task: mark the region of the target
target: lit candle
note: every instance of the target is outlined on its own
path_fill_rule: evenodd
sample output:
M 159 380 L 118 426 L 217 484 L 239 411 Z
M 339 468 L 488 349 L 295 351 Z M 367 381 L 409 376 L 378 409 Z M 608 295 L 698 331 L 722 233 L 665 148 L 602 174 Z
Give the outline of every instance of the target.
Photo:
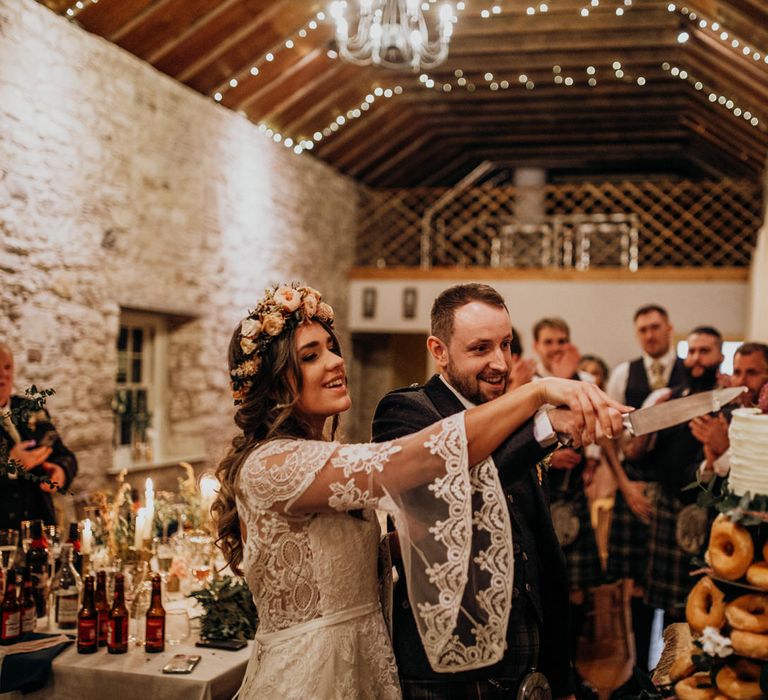
M 146 527 L 146 508 L 139 508 L 136 516 L 135 527 L 134 547 L 142 550 Z
M 219 490 L 220 485 L 217 479 L 210 475 L 203 475 L 200 480 L 199 485 L 201 498 L 206 515 L 210 515 L 210 508 Z
M 149 509 L 154 510 L 154 490 L 152 478 L 148 477 L 145 482 L 145 507 Z
M 90 555 L 92 550 L 92 525 L 91 520 L 88 518 L 84 521 L 83 526 L 81 540 L 81 554 L 85 555 L 86 554 Z
M 152 539 L 153 533 L 154 509 L 154 491 L 152 477 L 147 477 L 145 484 L 145 506 L 146 516 L 144 534 L 144 539 Z

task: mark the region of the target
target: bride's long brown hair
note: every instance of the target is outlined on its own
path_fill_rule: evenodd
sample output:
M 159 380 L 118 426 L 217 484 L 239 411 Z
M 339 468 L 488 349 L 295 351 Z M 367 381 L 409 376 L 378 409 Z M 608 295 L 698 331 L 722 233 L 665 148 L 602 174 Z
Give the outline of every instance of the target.
M 250 453 L 264 441 L 283 437 L 317 439 L 323 438 L 313 433 L 309 422 L 296 408 L 303 384 L 295 346 L 295 327 L 287 328 L 271 342 L 262 357 L 258 374 L 250 380 L 251 386 L 242 398 L 235 415 L 235 422 L 241 432 L 234 438 L 230 450 L 217 467 L 216 476 L 221 485 L 218 494 L 211 508 L 218 535 L 217 543 L 231 569 L 241 575 L 240 565 L 243 557 L 243 545 L 240 529 L 240 521 L 236 506 L 237 486 L 240 469 Z M 240 346 L 240 324 L 238 324 L 229 343 L 228 360 L 230 373 L 247 359 Z M 332 338 L 334 352 L 341 354 L 337 338 L 328 324 L 316 319 L 312 322 L 320 323 Z M 336 434 L 339 418 L 334 415 L 331 428 L 331 439 Z

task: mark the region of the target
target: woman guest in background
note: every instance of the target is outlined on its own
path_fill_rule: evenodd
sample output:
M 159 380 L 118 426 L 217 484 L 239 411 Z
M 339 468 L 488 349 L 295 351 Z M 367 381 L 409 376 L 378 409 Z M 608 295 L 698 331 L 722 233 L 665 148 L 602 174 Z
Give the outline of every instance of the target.
M 594 440 L 598 427 L 609 435 L 622 427 L 618 412 L 624 409 L 590 384 L 554 379 L 525 385 L 490 402 L 437 423 L 413 435 L 387 443 L 346 445 L 333 441 L 340 414 L 350 407 L 344 363 L 332 327 L 333 313 L 317 291 L 305 286 L 287 285 L 269 291 L 234 332 L 229 349 L 229 366 L 240 432 L 217 472 L 222 487 L 214 505 L 220 544 L 233 571 L 243 571 L 259 612 L 260 622 L 253 654 L 240 693 L 240 698 L 400 698 L 397 670 L 378 596 L 377 557 L 379 530 L 374 508 L 384 509 L 396 520 L 412 604 L 431 665 L 440 670 L 463 670 L 495 663 L 502 655 L 511 598 L 505 576 L 494 577 L 494 590 L 475 590 L 466 574 L 475 530 L 467 467 L 481 461 L 546 402 L 571 408 L 576 440 Z M 510 539 L 505 507 L 488 514 L 490 532 Z M 490 551 L 488 566 L 511 566 L 502 549 Z
M 589 354 L 581 355 L 578 366 L 578 370 L 591 374 L 595 379 L 595 383 L 600 389 L 604 389 L 609 375 L 609 370 L 605 361 L 599 356 Z

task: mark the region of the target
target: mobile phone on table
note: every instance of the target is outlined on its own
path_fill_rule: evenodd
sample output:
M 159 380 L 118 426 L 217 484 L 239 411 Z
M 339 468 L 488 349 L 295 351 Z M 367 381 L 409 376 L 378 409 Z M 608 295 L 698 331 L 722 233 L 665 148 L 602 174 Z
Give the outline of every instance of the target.
M 222 640 L 211 639 L 207 640 L 201 640 L 196 642 L 195 646 L 205 648 L 210 648 L 237 651 L 247 646 L 247 642 L 239 640 Z
M 190 674 L 202 657 L 199 655 L 175 654 L 172 658 L 162 669 L 162 672 L 168 674 Z

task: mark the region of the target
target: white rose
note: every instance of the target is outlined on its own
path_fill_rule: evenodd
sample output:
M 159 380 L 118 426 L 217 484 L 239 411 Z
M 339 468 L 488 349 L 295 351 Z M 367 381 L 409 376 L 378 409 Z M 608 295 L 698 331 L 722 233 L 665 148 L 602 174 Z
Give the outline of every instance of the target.
M 261 332 L 262 324 L 258 319 L 247 318 L 242 321 L 240 331 L 242 336 L 249 338 L 255 338 Z
M 299 306 L 301 302 L 300 292 L 290 287 L 284 286 L 280 286 L 275 293 L 273 299 L 278 305 L 290 312 L 295 311 Z

